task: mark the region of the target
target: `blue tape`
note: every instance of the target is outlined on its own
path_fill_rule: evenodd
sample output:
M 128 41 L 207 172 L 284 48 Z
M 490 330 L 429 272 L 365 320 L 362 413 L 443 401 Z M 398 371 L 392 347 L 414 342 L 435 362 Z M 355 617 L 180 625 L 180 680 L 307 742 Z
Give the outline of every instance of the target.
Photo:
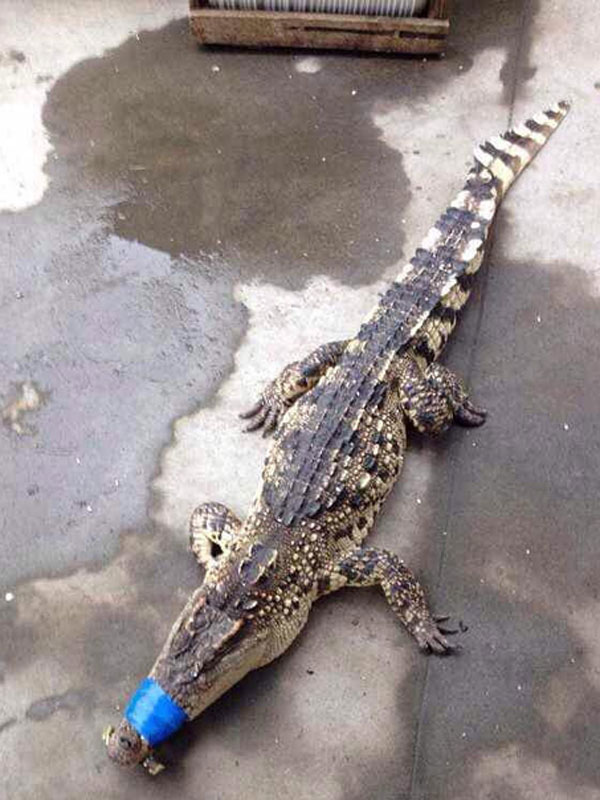
M 170 736 L 183 725 L 188 718 L 186 714 L 159 685 L 154 679 L 147 677 L 140 684 L 125 709 L 124 716 L 135 729 L 151 746 L 155 746 Z

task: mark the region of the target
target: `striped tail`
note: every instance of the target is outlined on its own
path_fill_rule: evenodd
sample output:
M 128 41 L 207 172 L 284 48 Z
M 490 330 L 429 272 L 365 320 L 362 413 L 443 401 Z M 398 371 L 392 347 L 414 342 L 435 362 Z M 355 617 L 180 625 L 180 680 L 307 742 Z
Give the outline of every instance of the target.
M 512 184 L 543 146 L 568 113 L 569 103 L 562 101 L 545 111 L 478 146 L 474 151 L 475 165 L 469 174 L 465 185 L 426 237 L 410 263 L 405 268 L 397 280 L 410 282 L 420 273 L 430 273 L 432 285 L 439 284 L 439 277 L 432 272 L 451 265 L 450 274 L 439 294 L 440 299 L 413 334 L 413 351 L 428 362 L 438 357 L 455 326 L 458 313 L 468 300 L 475 275 L 482 262 L 493 219 L 502 199 Z
M 495 177 L 501 197 L 505 194 L 514 181 L 542 148 L 567 114 L 570 107 L 567 102 L 561 101 L 546 111 L 538 114 L 524 123 L 514 127 L 501 136 L 493 137 L 475 150 L 474 155 L 478 167 L 486 169 Z

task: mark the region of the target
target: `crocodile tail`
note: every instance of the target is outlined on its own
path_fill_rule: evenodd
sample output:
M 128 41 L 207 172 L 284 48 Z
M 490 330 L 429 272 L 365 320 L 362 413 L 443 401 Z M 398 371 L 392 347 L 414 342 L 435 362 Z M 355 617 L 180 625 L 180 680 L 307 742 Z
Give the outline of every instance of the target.
M 494 177 L 502 197 L 510 186 L 541 149 L 568 113 L 570 106 L 566 101 L 561 101 L 545 111 L 510 129 L 500 136 L 493 137 L 475 149 L 474 155 L 477 170 L 482 168 L 490 171 Z
M 494 137 L 477 147 L 474 152 L 475 163 L 463 188 L 454 199 L 447 210 L 430 230 L 421 246 L 397 280 L 410 282 L 420 272 L 428 271 L 433 284 L 439 282 L 431 271 L 450 268 L 450 274 L 438 295 L 440 299 L 413 334 L 413 350 L 428 362 L 438 358 L 456 323 L 458 313 L 468 300 L 475 275 L 482 262 L 493 219 L 503 197 L 511 185 L 544 145 L 569 111 L 569 103 L 562 101 L 545 111 L 512 128 L 502 135 Z

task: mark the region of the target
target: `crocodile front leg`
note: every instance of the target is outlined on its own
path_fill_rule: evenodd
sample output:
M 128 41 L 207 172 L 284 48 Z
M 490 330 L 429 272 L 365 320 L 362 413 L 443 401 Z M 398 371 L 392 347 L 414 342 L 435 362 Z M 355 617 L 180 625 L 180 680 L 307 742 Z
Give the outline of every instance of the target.
M 224 505 L 214 502 L 208 502 L 197 507 L 192 514 L 190 520 L 190 546 L 199 564 L 207 570 L 214 566 L 222 555 L 227 555 L 235 538 L 238 534 L 242 524 L 240 520 Z
M 248 432 L 263 427 L 263 436 L 275 429 L 282 415 L 300 397 L 315 386 L 328 369 L 336 364 L 347 344 L 347 340 L 327 343 L 319 347 L 302 360 L 289 364 L 274 381 L 267 385 L 256 404 L 251 409 L 239 415 L 243 419 L 253 418 L 251 423 L 244 430 Z
M 438 623 L 448 618 L 432 616 L 428 607 L 423 589 L 414 575 L 394 553 L 374 548 L 358 548 L 342 559 L 331 571 L 319 581 L 319 595 L 325 594 L 345 586 L 378 586 L 382 589 L 389 604 L 406 628 L 416 640 L 421 650 L 441 655 L 455 651 L 459 647 L 449 642 L 445 636 L 457 632 L 439 627 Z
M 443 365 L 433 362 L 423 372 L 415 361 L 399 385 L 401 405 L 406 416 L 417 430 L 425 434 L 437 435 L 446 430 L 453 422 L 468 427 L 478 427 L 486 421 L 487 411 L 476 406 L 469 400 L 468 394 L 461 379 Z

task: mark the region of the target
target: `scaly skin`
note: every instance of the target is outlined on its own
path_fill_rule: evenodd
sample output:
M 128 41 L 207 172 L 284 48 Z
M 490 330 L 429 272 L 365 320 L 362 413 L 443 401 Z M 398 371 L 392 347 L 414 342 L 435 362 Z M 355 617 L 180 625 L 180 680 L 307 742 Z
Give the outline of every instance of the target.
M 443 654 L 456 649 L 428 607 L 422 587 L 396 554 L 361 546 L 402 467 L 407 421 L 423 433 L 438 434 L 452 423 L 482 425 L 486 413 L 471 403 L 459 379 L 437 362 L 478 271 L 494 215 L 506 190 L 567 114 L 568 106 L 562 103 L 475 150 L 475 164 L 464 187 L 427 236 L 422 245 L 352 339 L 323 346 L 303 360 L 289 365 L 244 416 L 251 419 L 248 429 L 276 430 L 253 507 L 243 523 L 222 505 L 209 502 L 195 510 L 191 522 L 191 548 L 206 571 L 204 582 L 190 597 L 149 675 L 192 720 L 244 675 L 280 655 L 300 633 L 315 599 L 344 585 L 379 585 L 395 613 L 423 650 Z M 148 744 L 126 719 L 116 732 L 109 731 L 106 737 L 110 757 L 122 764 L 145 763 L 152 772 L 159 768 Z

